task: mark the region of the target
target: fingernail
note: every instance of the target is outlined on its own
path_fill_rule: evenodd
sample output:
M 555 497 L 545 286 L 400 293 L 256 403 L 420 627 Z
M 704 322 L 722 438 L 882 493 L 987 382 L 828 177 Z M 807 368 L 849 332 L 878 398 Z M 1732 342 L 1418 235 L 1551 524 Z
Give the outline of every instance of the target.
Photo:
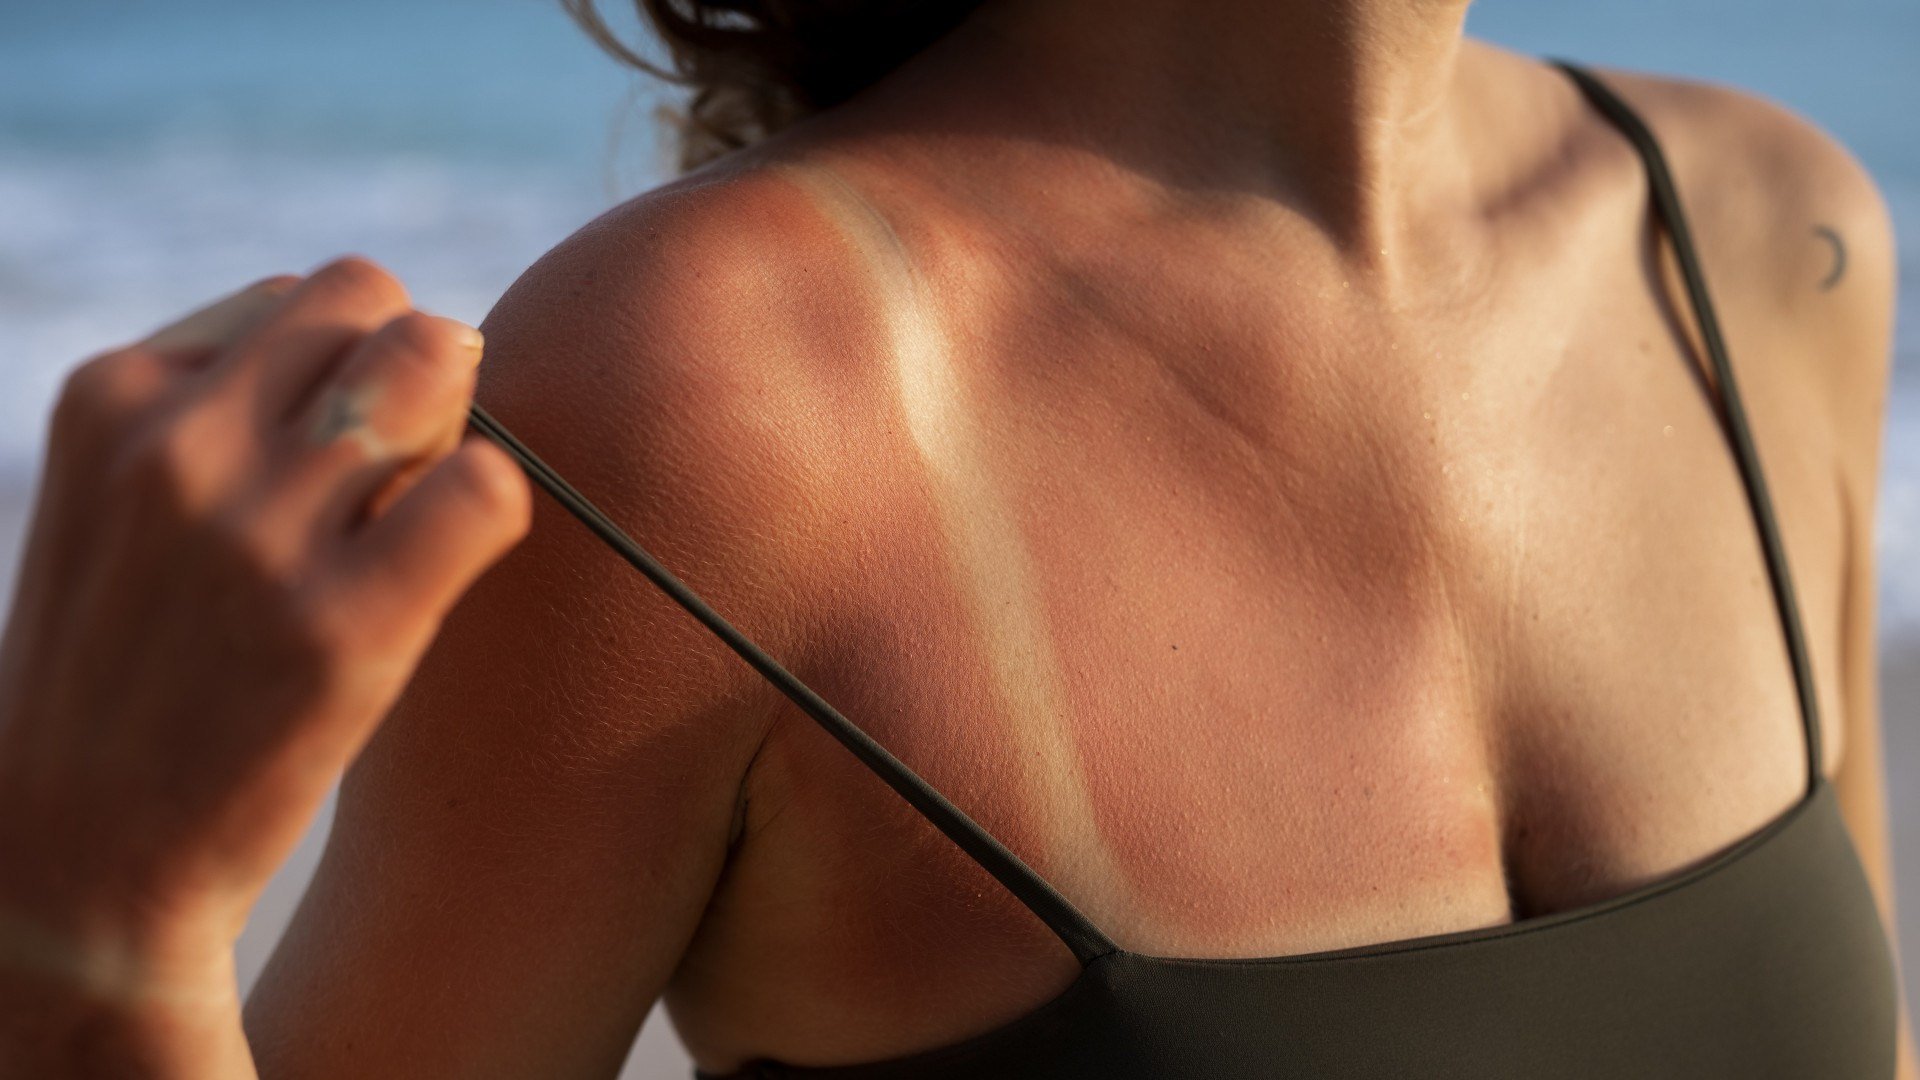
M 477 364 L 484 350 L 485 339 L 481 331 L 463 321 L 443 316 L 438 316 L 452 332 L 458 344 L 469 352 L 471 363 Z

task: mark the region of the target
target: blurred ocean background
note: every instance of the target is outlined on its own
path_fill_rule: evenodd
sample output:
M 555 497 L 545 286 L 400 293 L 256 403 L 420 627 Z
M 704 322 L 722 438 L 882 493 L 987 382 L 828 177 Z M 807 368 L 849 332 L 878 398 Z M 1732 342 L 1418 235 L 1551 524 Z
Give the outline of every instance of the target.
M 304 271 L 340 252 L 363 252 L 395 270 L 422 306 L 476 322 L 529 262 L 599 212 L 668 178 L 663 127 L 650 115 L 665 89 L 600 55 L 551 0 L 338 0 L 316 5 L 236 0 L 0 0 L 0 555 L 10 589 L 21 523 L 37 472 L 48 410 L 65 370 L 84 356 L 140 335 L 194 305 L 271 272 Z M 1920 1 L 1907 0 L 1615 0 L 1607 5 L 1478 0 L 1468 32 L 1528 52 L 1730 82 L 1787 104 L 1835 134 L 1872 170 L 1894 210 L 1902 266 L 1896 370 L 1878 522 L 1883 688 L 1906 951 L 1920 941 L 1920 459 Z M 241 946 L 242 979 L 256 974 L 317 856 L 324 820 L 276 884 Z M 646 1027 L 624 1076 L 685 1078 L 690 1066 L 658 1015 Z

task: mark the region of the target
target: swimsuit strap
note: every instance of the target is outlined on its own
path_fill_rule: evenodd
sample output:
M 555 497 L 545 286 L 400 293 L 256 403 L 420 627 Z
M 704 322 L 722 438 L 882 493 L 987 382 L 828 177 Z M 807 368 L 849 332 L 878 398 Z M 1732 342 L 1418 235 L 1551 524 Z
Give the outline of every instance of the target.
M 695 617 L 907 801 L 1048 926 L 1083 964 L 1120 950 L 1077 909 L 986 830 L 730 624 L 475 402 L 470 405 L 469 422 L 513 455 L 536 482 L 666 594 Z M 1670 231 L 1707 348 L 1743 478 L 1760 531 L 1795 674 L 1807 739 L 1810 787 L 1821 777 L 1821 746 L 1813 684 L 1788 569 L 1767 492 L 1723 342 L 1682 210 L 1657 142 L 1640 118 L 1592 75 L 1569 62 L 1552 61 L 1569 74 L 1606 117 L 1627 135 L 1646 163 L 1656 206 Z
M 475 402 L 470 405 L 470 422 L 518 459 L 529 476 L 684 609 L 693 615 L 874 772 L 1046 924 L 1084 965 L 1118 948 L 1064 897 L 987 831 L 729 623 Z
M 1550 62 L 1568 74 L 1600 112 L 1627 136 L 1645 164 L 1655 205 L 1670 234 L 1683 275 L 1689 300 L 1714 371 L 1716 388 L 1762 542 L 1795 679 L 1806 742 L 1809 793 L 1823 778 L 1823 750 L 1817 698 L 1789 567 L 1766 484 L 1721 330 L 1709 297 L 1700 261 L 1666 159 L 1655 137 L 1642 118 L 1596 76 L 1572 62 L 1551 57 Z

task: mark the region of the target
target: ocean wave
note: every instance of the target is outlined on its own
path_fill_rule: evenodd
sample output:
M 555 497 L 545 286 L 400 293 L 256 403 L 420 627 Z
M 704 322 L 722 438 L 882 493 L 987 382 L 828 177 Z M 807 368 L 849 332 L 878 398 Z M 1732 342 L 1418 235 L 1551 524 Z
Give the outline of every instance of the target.
M 64 371 L 82 357 L 138 336 L 210 298 L 272 273 L 305 271 L 335 255 L 354 251 L 376 259 L 406 280 L 420 306 L 472 321 L 479 319 L 526 265 L 617 199 L 599 179 L 530 165 L 483 167 L 424 156 L 365 157 L 262 155 L 206 138 L 191 138 L 131 157 L 100 152 L 69 155 L 0 153 L 0 325 L 9 346 L 2 373 L 13 392 L 0 399 L 0 459 L 35 454 L 43 440 L 44 415 Z

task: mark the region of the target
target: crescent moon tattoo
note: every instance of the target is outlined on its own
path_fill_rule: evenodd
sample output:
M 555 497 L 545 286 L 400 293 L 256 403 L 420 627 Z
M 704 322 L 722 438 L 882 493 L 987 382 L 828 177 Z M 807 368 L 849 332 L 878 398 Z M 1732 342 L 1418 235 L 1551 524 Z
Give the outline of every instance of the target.
M 1847 261 L 1846 250 L 1843 240 L 1836 230 L 1829 226 L 1823 224 L 1814 226 L 1815 235 L 1828 241 L 1833 247 L 1834 260 L 1832 268 L 1826 277 L 1818 284 L 1823 291 L 1830 289 L 1840 281 L 1845 272 Z

